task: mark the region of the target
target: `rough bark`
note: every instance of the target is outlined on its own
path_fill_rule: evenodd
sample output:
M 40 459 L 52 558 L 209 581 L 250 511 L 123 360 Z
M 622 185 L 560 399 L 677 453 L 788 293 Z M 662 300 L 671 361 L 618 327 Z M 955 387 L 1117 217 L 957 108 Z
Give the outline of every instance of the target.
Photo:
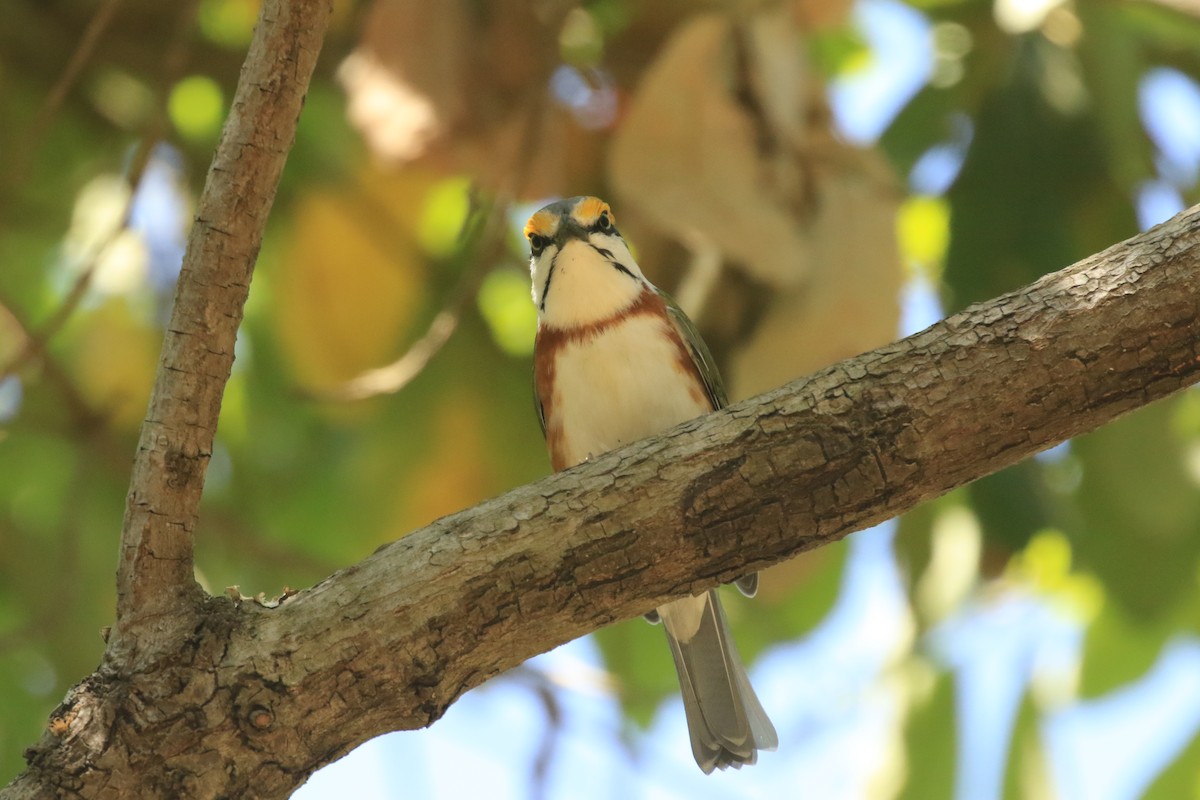
M 1200 380 L 1200 210 L 1199 206 L 1154 229 L 1016 292 L 975 306 L 907 339 L 838 364 L 767 394 L 504 495 L 421 529 L 273 608 L 208 597 L 197 617 L 164 622 L 185 635 L 173 655 L 139 670 L 112 658 L 74 690 L 52 717 L 49 733 L 29 753 L 30 767 L 3 796 L 283 797 L 315 770 L 379 732 L 430 725 L 462 693 L 522 660 L 602 626 L 845 536 Z

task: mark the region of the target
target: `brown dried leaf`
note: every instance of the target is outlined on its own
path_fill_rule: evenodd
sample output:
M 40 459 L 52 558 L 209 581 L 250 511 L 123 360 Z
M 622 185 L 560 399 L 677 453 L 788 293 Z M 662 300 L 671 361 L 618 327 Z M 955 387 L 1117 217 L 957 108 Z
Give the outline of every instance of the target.
M 739 49 L 765 45 L 768 51 L 783 47 L 784 37 L 747 35 L 739 43 L 733 22 L 713 14 L 694 17 L 670 38 L 646 75 L 613 142 L 609 167 L 611 180 L 623 203 L 634 207 L 652 223 L 683 242 L 702 235 L 756 279 L 773 286 L 795 285 L 809 266 L 809 248 L 798 200 L 805 192 L 797 169 L 783 169 L 795 157 L 797 119 L 779 127 L 752 115 L 740 94 L 742 83 L 738 60 Z M 788 103 L 771 97 L 771 115 L 789 115 Z M 773 57 L 762 62 L 775 66 Z
M 799 147 L 804 142 L 808 108 L 812 100 L 808 86 L 810 76 L 807 61 L 807 49 L 800 29 L 795 25 L 789 9 L 784 5 L 767 12 L 758 14 L 747 19 L 742 27 L 744 47 L 747 57 L 746 78 L 773 138 L 793 147 Z
M 693 310 L 708 304 L 719 331 L 718 349 L 729 354 L 732 395 L 740 398 L 783 383 L 807 371 L 896 338 L 900 277 L 893 221 L 900 198 L 888 168 L 877 155 L 848 148 L 833 134 L 822 85 L 808 70 L 803 29 L 844 23 L 844 3 L 833 15 L 814 20 L 806 3 L 772 4 L 735 21 L 716 14 L 692 17 L 665 45 L 641 84 L 613 144 L 610 173 L 624 205 L 632 206 L 645 222 L 684 245 L 694 256 L 691 273 L 680 286 L 680 296 Z M 698 266 L 712 261 L 742 269 L 757 286 L 730 281 Z
M 463 122 L 467 114 L 468 50 L 464 46 L 472 33 L 463 0 L 445 0 L 439 3 L 425 3 L 412 0 L 376 0 L 368 14 L 361 44 L 340 66 L 338 76 L 348 95 L 348 117 L 378 155 L 390 160 L 408 161 L 422 154 L 430 144 Z
M 499 0 L 480 6 L 459 0 L 428 4 L 419 0 L 376 0 L 370 11 L 361 44 L 340 66 L 339 77 L 348 97 L 348 117 L 365 138 L 373 153 L 390 164 L 417 162 L 445 174 L 475 174 L 482 186 L 511 189 L 517 178 L 542 189 L 542 196 L 561 190 L 565 155 L 562 144 L 567 129 L 561 110 L 545 107 L 545 80 L 557 54 L 552 28 L 534 15 L 534 6 L 525 0 Z M 536 158 L 524 158 L 526 140 L 532 137 L 537 145 Z
M 803 29 L 810 32 L 840 28 L 846 24 L 854 4 L 853 0 L 793 0 L 791 10 L 798 20 Z
M 816 174 L 818 211 L 809 233 L 813 267 L 805 286 L 774 294 L 748 342 L 734 354 L 729 371 L 731 397 L 746 398 L 780 385 L 808 372 L 897 339 L 899 316 L 899 295 L 902 273 L 895 233 L 895 219 L 901 197 L 890 180 L 888 168 L 875 152 L 846 150 L 843 156 Z

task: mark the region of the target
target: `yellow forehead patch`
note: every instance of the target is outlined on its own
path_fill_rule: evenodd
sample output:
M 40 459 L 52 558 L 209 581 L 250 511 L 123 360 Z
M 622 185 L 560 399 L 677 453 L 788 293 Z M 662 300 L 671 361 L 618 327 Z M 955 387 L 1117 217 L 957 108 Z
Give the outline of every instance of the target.
M 576 223 L 586 229 L 591 227 L 599 218 L 603 212 L 608 212 L 609 217 L 615 225 L 615 220 L 607 203 L 597 197 L 582 197 L 572 210 L 571 214 Z
M 525 225 L 524 234 L 526 238 L 534 234 L 553 239 L 559 223 L 559 217 L 545 209 L 534 213 Z

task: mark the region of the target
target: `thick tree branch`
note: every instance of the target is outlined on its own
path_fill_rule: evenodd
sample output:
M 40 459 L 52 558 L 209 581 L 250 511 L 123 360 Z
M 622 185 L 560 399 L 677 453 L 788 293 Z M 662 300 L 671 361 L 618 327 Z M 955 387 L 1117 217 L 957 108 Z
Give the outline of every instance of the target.
M 120 672 L 110 663 L 76 687 L 52 717 L 51 733 L 27 753 L 31 767 L 2 795 L 20 799 L 57 792 L 71 796 L 283 797 L 316 769 L 379 732 L 429 725 L 463 692 L 530 657 L 593 629 L 833 541 L 1200 380 L 1200 210 L 1199 206 L 1154 229 L 1015 292 L 968 309 L 914 336 L 839 364 L 797 382 L 438 521 L 271 609 L 212 597 L 178 653 L 142 672 Z
M 234 345 L 262 235 L 332 8 L 332 0 L 268 0 L 263 5 L 226 125 L 214 156 L 188 244 L 147 417 L 142 428 L 127 501 L 117 578 L 118 598 L 116 625 L 110 640 L 108 656 L 152 658 L 175 647 L 175 637 L 164 634 L 191 628 L 176 618 L 198 608 L 203 594 L 193 578 L 193 532 L 224 389 L 234 360 Z

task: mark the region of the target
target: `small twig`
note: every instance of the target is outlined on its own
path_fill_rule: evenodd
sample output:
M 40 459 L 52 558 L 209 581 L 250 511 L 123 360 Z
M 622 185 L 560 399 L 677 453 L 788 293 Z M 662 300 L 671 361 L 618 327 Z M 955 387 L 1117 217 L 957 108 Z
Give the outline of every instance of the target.
M 482 212 L 484 218 L 478 235 L 472 236 L 469 230 L 466 234 L 468 241 L 462 249 L 473 256 L 463 271 L 443 308 L 437 313 L 426 331 L 400 358 L 385 366 L 367 371 L 331 390 L 315 394 L 319 399 L 337 401 L 353 401 L 398 392 L 419 375 L 450 338 L 456 328 L 463 312 L 477 291 L 483 275 L 482 265 L 488 262 L 482 255 L 502 232 L 506 210 L 499 203 Z
M 61 303 L 48 320 L 36 331 L 31 327 L 21 324 L 24 342 L 8 362 L 0 368 L 0 380 L 14 374 L 36 356 L 44 362 L 48 355 L 47 345 L 49 341 L 69 320 L 86 294 L 94 275 L 98 258 L 104 251 L 127 227 L 126 223 L 122 223 L 96 244 L 84 261 L 84 265 Z M 123 218 L 127 217 L 136 189 L 133 185 L 122 214 Z M 16 319 L 9 303 L 8 314 Z
M 128 216 L 131 211 L 132 199 L 148 165 L 155 147 L 169 132 L 169 114 L 167 108 L 171 90 L 185 72 L 191 53 L 191 35 L 195 27 L 195 21 L 201 0 L 189 0 L 180 5 L 175 28 L 163 51 L 163 60 L 158 82 L 156 112 L 149 120 L 130 164 L 128 180 L 131 187 L 130 204 L 126 207 L 122 227 L 128 227 Z
M 12 327 L 15 327 L 23 339 L 23 343 L 13 363 L 19 364 L 21 355 L 25 353 L 37 356 L 46 377 L 58 387 L 77 424 L 84 430 L 92 428 L 103 419 L 103 415 L 91 407 L 67 371 L 49 351 L 44 341 L 40 339 L 28 322 L 10 299 L 0 294 L 0 315 L 7 317 Z M 0 373 L 0 380 L 10 374 L 9 370 Z
M 397 393 L 420 374 L 434 356 L 447 342 L 457 326 L 464 303 L 461 298 L 466 292 L 458 291 L 450 304 L 436 315 L 425 334 L 419 339 L 397 360 L 385 366 L 362 373 L 344 384 L 322 395 L 321 399 L 346 401 L 360 400 L 383 394 Z
M 549 677 L 540 671 L 525 665 L 512 670 L 510 674 L 523 680 L 535 693 L 545 712 L 546 727 L 532 765 L 531 780 L 531 797 L 538 800 L 547 796 L 547 781 L 559 739 L 563 731 L 563 717 L 562 708 Z
M 26 180 L 37 150 L 44 140 L 46 132 L 70 90 L 75 84 L 83 68 L 94 52 L 104 32 L 111 22 L 122 0 L 102 0 L 89 22 L 79 42 L 59 77 L 39 108 L 37 114 L 15 149 L 6 178 L 8 186 L 18 186 Z M 11 302 L 4 302 L 4 310 L 21 331 L 24 341 L 14 356 L 0 370 L 0 381 L 18 370 L 35 354 L 40 355 L 46 364 L 47 375 L 64 374 L 57 365 L 49 362 L 45 346 L 45 337 L 35 332 L 20 316 Z M 67 399 L 77 411 L 85 406 L 72 386 Z M 83 417 L 94 417 L 89 410 Z M 75 294 L 78 287 L 73 287 L 71 294 Z
M 120 216 L 121 223 L 98 241 L 84 257 L 78 274 L 59 307 L 38 330 L 24 329 L 25 341 L 8 363 L 0 367 L 0 380 L 18 371 L 35 355 L 45 356 L 47 343 L 58 333 L 75 312 L 91 285 L 99 258 L 112 243 L 129 228 L 132 209 L 154 149 L 168 129 L 167 98 L 171 87 L 183 73 L 190 49 L 187 45 L 198 7 L 198 0 L 190 0 L 181 7 L 174 35 L 166 46 L 159 80 L 157 112 L 147 124 L 131 159 L 127 177 L 128 191 Z M 103 12 L 102 7 L 93 18 L 72 60 L 82 63 L 87 59 L 78 57 L 80 52 L 94 48 L 96 39 L 108 20 L 97 23 Z M 43 110 L 57 107 L 66 91 L 76 75 L 65 71 L 63 77 L 43 106 Z M 39 130 L 36 122 L 31 128 L 30 137 Z M 121 0 L 108 0 L 108 5 L 115 6 Z M 41 127 L 49 124 L 49 115 Z M 33 141 L 40 141 L 40 134 Z
M 33 156 L 44 140 L 46 132 L 70 90 L 76 83 L 83 68 L 91 57 L 123 0 L 102 0 L 85 29 L 79 42 L 53 87 L 46 97 L 12 157 L 7 182 L 11 187 L 23 182 L 33 161 Z
M 546 729 L 532 766 L 532 794 L 534 798 L 544 798 L 547 794 L 547 780 L 556 750 L 557 743 L 562 731 L 562 711 L 556 696 L 547 683 L 541 682 L 534 688 L 544 708 L 546 717 Z

